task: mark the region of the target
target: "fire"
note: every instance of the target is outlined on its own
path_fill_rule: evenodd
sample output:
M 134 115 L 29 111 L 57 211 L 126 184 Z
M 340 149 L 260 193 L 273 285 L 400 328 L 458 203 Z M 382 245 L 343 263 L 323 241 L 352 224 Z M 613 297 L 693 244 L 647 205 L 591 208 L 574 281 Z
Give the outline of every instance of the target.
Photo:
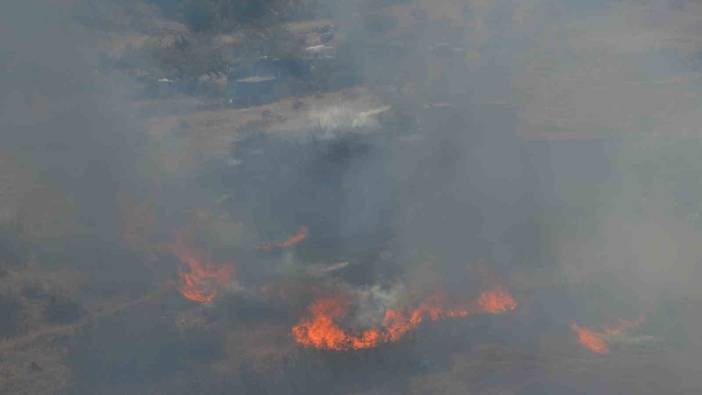
M 318 299 L 309 309 L 312 316 L 312 318 L 304 320 L 299 324 L 292 328 L 292 332 L 295 339 L 301 344 L 318 348 L 334 350 L 343 350 L 351 348 L 367 348 L 372 347 L 379 342 L 380 333 L 372 329 L 366 331 L 356 336 L 348 334 L 335 323 L 333 320 L 341 318 L 345 315 L 349 306 L 347 300 L 340 298 L 330 298 Z
M 604 339 L 604 333 L 598 332 L 586 327 L 581 327 L 574 322 L 571 322 L 571 327 L 576 333 L 580 344 L 592 352 L 600 354 L 605 354 L 609 353 L 609 349 L 608 345 Z
M 305 240 L 308 236 L 308 228 L 305 226 L 301 226 L 296 232 L 288 237 L 285 241 L 274 243 L 269 243 L 258 247 L 259 250 L 266 251 L 270 251 L 274 249 L 278 249 L 289 248 L 294 246 Z
M 485 313 L 497 314 L 515 310 L 517 306 L 516 302 L 512 296 L 507 290 L 498 287 L 491 291 L 482 293 L 478 299 L 478 304 Z
M 608 338 L 614 336 L 621 335 L 639 326 L 644 321 L 644 317 L 642 314 L 638 320 L 619 320 L 617 324 L 605 327 L 601 331 L 597 331 L 590 328 L 578 326 L 576 322 L 571 322 L 571 327 L 578 337 L 578 342 L 583 346 L 594 353 L 603 354 L 608 354 L 609 352 Z
M 200 303 L 207 304 L 212 302 L 216 296 L 218 292 L 231 283 L 234 276 L 234 263 L 216 264 L 211 261 L 207 255 L 188 246 L 181 239 L 180 238 L 172 249 L 174 254 L 178 257 L 181 262 L 181 266 L 178 270 L 180 281 L 179 291 L 186 299 Z
M 367 329 L 356 334 L 350 333 L 341 328 L 337 321 L 347 315 L 350 304 L 347 300 L 337 297 L 329 297 L 316 300 L 309 308 L 310 317 L 305 318 L 292 328 L 292 336 L 297 343 L 307 347 L 339 351 L 365 349 L 372 348 L 384 343 L 397 341 L 407 333 L 418 327 L 423 321 L 434 321 L 450 318 L 460 318 L 479 313 L 498 314 L 513 310 L 518 306 L 511 294 L 502 288 L 498 288 L 482 293 L 477 300 L 464 306 L 445 307 L 441 296 L 431 297 L 416 308 L 408 312 L 392 309 L 386 310 L 381 327 Z

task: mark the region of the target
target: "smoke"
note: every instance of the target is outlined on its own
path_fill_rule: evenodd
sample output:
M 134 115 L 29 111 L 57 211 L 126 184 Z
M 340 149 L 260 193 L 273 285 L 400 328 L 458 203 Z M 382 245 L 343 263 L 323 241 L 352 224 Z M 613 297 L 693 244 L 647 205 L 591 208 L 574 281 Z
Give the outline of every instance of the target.
M 38 197 L 38 207 L 24 207 L 29 216 L 38 210 L 47 216 L 61 217 L 60 210 L 71 210 L 80 233 L 107 240 L 118 235 L 118 219 L 117 207 L 120 191 L 136 190 L 133 181 L 140 165 L 135 161 L 139 138 L 125 111 L 123 95 L 127 92 L 117 80 L 104 80 L 98 74 L 98 65 L 94 49 L 97 41 L 71 20 L 70 6 L 68 2 L 57 6 L 55 10 L 39 2 L 11 2 L 3 16 L 3 38 L 2 107 L 3 150 L 18 158 L 19 162 L 29 164 L 41 183 L 57 195 L 56 199 L 65 201 L 65 207 L 57 203 L 56 212 L 47 212 L 41 205 L 52 203 Z
M 383 12 L 384 21 L 374 30 L 374 2 L 345 2 L 336 15 L 349 36 L 360 68 L 372 91 L 392 103 L 394 110 L 409 118 L 409 127 L 395 133 L 423 135 L 421 142 L 396 148 L 383 169 L 391 174 L 392 189 L 374 189 L 392 196 L 392 250 L 407 282 L 456 289 L 476 287 L 475 264 L 486 261 L 490 272 L 519 284 L 527 296 L 537 287 L 564 288 L 569 307 L 556 307 L 548 314 L 559 321 L 567 317 L 603 324 L 617 316 L 629 318 L 649 312 L 649 325 L 640 328 L 673 343 L 695 344 L 684 334 L 700 325 L 683 311 L 691 299 L 699 298 L 698 206 L 700 162 L 691 154 L 699 145 L 699 51 L 699 6 L 691 2 L 567 2 L 535 1 L 515 3 L 441 1 L 428 3 L 417 1 L 396 12 Z M 400 42 L 384 41 L 385 29 L 407 33 Z M 673 304 L 681 307 L 670 315 L 662 312 Z M 690 363 L 683 357 L 673 364 L 676 368 Z M 351 193 L 365 185 L 362 177 Z M 548 305 L 553 301 L 539 299 L 531 301 Z M 357 219 L 353 211 L 345 221 Z M 680 375 L 691 378 L 689 369 Z
M 376 285 L 359 291 L 360 295 L 356 298 L 359 300 L 359 311 L 356 316 L 357 322 L 355 327 L 369 327 L 378 326 L 382 321 L 384 313 L 389 309 L 397 309 L 400 305 L 401 299 L 405 291 L 401 285 L 398 285 L 393 288 L 388 289 L 384 289 Z
M 683 239 L 697 231 L 682 223 L 685 215 L 694 215 L 693 190 L 693 174 L 694 159 L 683 152 L 685 146 L 694 143 L 699 106 L 694 98 L 699 92 L 699 74 L 695 63 L 699 53 L 695 38 L 696 5 L 683 2 L 616 2 L 612 3 L 531 1 L 517 5 L 509 3 L 440 1 L 431 3 L 413 2 L 405 9 L 382 13 L 388 20 L 374 31 L 371 20 L 379 14 L 369 2 L 346 2 L 336 15 L 352 42 L 365 80 L 374 81 L 370 89 L 394 104 L 396 112 L 408 107 L 417 121 L 397 134 L 417 132 L 425 136 L 425 142 L 393 151 L 390 166 L 393 181 L 394 232 L 401 251 L 420 250 L 433 257 L 448 271 L 485 259 L 497 269 L 534 268 L 553 260 L 552 270 L 564 270 L 572 283 L 580 283 L 575 267 L 607 273 L 623 270 L 622 281 L 657 294 L 656 287 L 670 288 L 677 279 L 688 282 L 696 253 Z M 413 33 L 390 55 L 396 43 L 378 39 L 390 28 Z M 588 258 L 570 249 L 570 245 L 589 252 Z M 521 242 L 534 237 L 539 248 Z M 430 107 L 439 102 L 449 106 Z
M 178 259 L 167 248 L 179 232 L 218 262 L 237 261 L 236 280 L 246 292 L 220 292 L 220 283 L 202 285 L 212 306 L 180 314 L 184 301 L 163 303 L 162 315 L 180 322 L 193 315 L 197 322 L 177 330 L 147 313 L 135 315 L 143 332 L 168 332 L 162 340 L 151 334 L 146 361 L 133 370 L 124 366 L 131 357 L 83 331 L 80 339 L 116 355 L 104 366 L 122 368 L 124 376 L 150 372 L 163 381 L 170 371 L 186 372 L 191 355 L 221 376 L 245 374 L 246 370 L 221 366 L 233 361 L 243 366 L 271 347 L 263 329 L 254 342 L 242 332 L 259 322 L 284 329 L 285 346 L 264 355 L 288 353 L 287 329 L 304 312 L 318 287 L 353 295 L 353 316 L 343 323 L 353 329 L 378 326 L 387 310 L 413 304 L 439 291 L 454 300 L 471 300 L 483 290 L 498 285 L 511 289 L 520 305 L 513 318 L 482 318 L 447 329 L 446 344 L 432 337 L 400 345 L 421 365 L 416 374 L 378 381 L 408 390 L 437 371 L 445 372 L 449 393 L 465 392 L 464 370 L 476 343 L 484 342 L 538 357 L 513 361 L 529 365 L 535 380 L 499 376 L 517 381 L 510 393 L 564 392 L 563 386 L 594 388 L 558 363 L 574 338 L 570 328 L 599 328 L 646 314 L 646 320 L 635 328 L 643 337 L 620 339 L 621 344 L 646 343 L 642 339 L 656 338 L 651 365 L 627 367 L 625 361 L 637 358 L 637 352 L 611 345 L 612 368 L 602 386 L 624 392 L 651 391 L 613 376 L 640 376 L 649 369 L 680 372 L 661 379 L 680 393 L 699 384 L 694 365 L 701 344 L 693 337 L 702 327 L 695 308 L 702 297 L 699 291 L 702 224 L 700 138 L 700 6 L 691 1 L 636 1 L 534 0 L 515 2 L 444 0 L 384 1 L 358 0 L 329 2 L 320 7 L 338 29 L 338 55 L 361 86 L 344 95 L 327 92 L 267 107 L 260 119 L 247 109 L 221 109 L 221 103 L 173 101 L 163 105 L 164 116 L 150 113 L 136 81 L 105 66 L 104 47 L 113 44 L 108 33 L 78 22 L 74 7 L 124 10 L 110 1 L 60 2 L 51 8 L 39 1 L 9 2 L 0 17 L 0 222 L 16 224 L 39 264 L 82 272 L 80 297 L 139 292 L 178 278 Z M 89 381 L 90 346 L 81 345 L 75 353 L 76 389 L 108 385 Z M 213 57 L 209 47 L 200 54 L 208 65 L 226 57 L 225 50 Z M 158 60 L 143 57 L 144 68 L 169 73 Z M 139 9 L 135 0 L 132 12 L 158 16 L 154 4 Z M 168 361 L 159 355 L 161 344 L 179 358 Z M 294 243 L 283 242 L 303 226 L 306 232 Z M 120 337 L 108 322 L 97 329 Z M 563 377 L 550 378 L 547 372 L 554 364 Z M 198 351 L 200 337 L 214 339 Z M 260 384 L 239 384 L 254 393 Z M 477 389 L 491 386 L 476 379 Z M 591 373 L 606 370 L 588 365 Z

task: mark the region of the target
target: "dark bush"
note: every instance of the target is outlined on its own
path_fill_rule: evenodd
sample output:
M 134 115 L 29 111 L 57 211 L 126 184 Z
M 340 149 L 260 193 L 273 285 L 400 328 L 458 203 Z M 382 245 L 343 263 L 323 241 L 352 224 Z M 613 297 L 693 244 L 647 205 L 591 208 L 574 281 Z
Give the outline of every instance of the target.
M 46 309 L 46 317 L 48 321 L 52 323 L 65 324 L 71 323 L 79 320 L 82 314 L 82 310 L 79 304 L 64 296 L 52 296 L 49 300 Z
M 16 266 L 24 263 L 28 254 L 28 246 L 26 241 L 21 236 L 21 230 L 14 224 L 0 224 L 0 269 L 5 267 Z
M 19 323 L 21 316 L 21 305 L 15 298 L 4 295 L 0 295 L 0 338 L 10 337 L 18 334 L 19 328 Z
M 213 28 L 217 19 L 218 10 L 213 2 L 200 0 L 193 0 L 195 1 L 190 1 L 185 5 L 184 12 L 184 19 L 186 23 L 192 30 L 197 32 L 209 30 Z

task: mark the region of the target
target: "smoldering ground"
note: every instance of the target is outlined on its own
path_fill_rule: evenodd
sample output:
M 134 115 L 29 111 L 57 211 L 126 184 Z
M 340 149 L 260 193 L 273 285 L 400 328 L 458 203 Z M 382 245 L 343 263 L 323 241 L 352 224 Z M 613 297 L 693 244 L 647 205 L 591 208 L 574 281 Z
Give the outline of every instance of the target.
M 148 121 L 132 114 L 130 102 L 139 89 L 126 77 L 100 69 L 94 50 L 100 43 L 72 17 L 73 7 L 56 12 L 37 2 L 12 2 L 2 14 L 2 155 L 5 183 L 3 218 L 7 218 L 7 257 L 35 262 L 30 281 L 49 296 L 26 300 L 50 300 L 53 292 L 80 304 L 83 317 L 67 320 L 68 325 L 91 316 L 90 295 L 125 300 L 130 292 L 144 294 L 176 278 L 179 261 L 164 247 L 180 229 L 220 262 L 235 261 L 241 290 L 223 292 L 211 308 L 195 306 L 172 290 L 166 297 L 78 328 L 67 343 L 68 392 L 154 391 L 224 393 L 445 393 L 502 391 L 515 394 L 588 392 L 689 393 L 700 384 L 694 362 L 699 354 L 697 303 L 699 214 L 698 193 L 699 56 L 698 23 L 702 11 L 693 1 L 643 2 L 532 1 L 517 3 L 438 1 L 434 2 L 344 2 L 323 7 L 345 38 L 351 66 L 378 104 L 391 106 L 390 116 L 372 125 L 310 124 L 311 133 L 300 138 L 267 131 L 264 123 L 251 126 L 252 139 L 236 138 L 230 155 L 198 165 L 189 174 L 163 171 L 163 155 L 191 140 L 174 133 L 163 136 L 147 133 Z M 400 343 L 349 355 L 298 348 L 289 337 L 289 328 L 304 314 L 314 286 L 391 294 L 398 284 L 412 295 L 442 291 L 454 297 L 473 297 L 482 287 L 498 284 L 511 288 L 520 305 L 512 316 L 479 317 L 428 325 Z M 600 357 L 579 349 L 569 322 L 598 327 L 620 319 L 634 319 L 644 312 L 646 319 L 637 332 L 658 339 L 653 345 L 613 345 L 610 355 Z M 124 237 L 125 204 L 153 216 L 152 228 L 131 245 Z M 2 307 L 18 324 L 3 326 L 3 337 L 19 336 L 30 309 L 18 314 L 17 287 L 9 286 Z M 309 238 L 291 251 L 260 252 L 257 244 L 284 239 L 302 225 L 309 227 Z M 81 272 L 81 280 L 55 286 L 36 271 Z M 350 263 L 328 276 L 308 278 L 306 269 L 343 262 Z M 268 296 L 270 283 L 277 285 L 278 299 Z M 12 280 L 18 283 L 17 266 L 8 265 Z M 394 296 L 381 302 L 394 306 L 403 298 Z

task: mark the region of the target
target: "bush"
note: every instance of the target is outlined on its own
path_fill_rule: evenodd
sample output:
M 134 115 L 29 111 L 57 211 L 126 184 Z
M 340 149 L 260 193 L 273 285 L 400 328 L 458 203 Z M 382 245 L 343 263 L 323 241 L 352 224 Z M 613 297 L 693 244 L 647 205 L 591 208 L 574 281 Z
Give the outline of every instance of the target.
M 21 306 L 17 299 L 4 295 L 0 295 L 0 317 L 3 317 L 0 320 L 0 339 L 17 335 L 19 330 L 19 323 L 21 316 Z
M 172 14 L 174 9 L 180 8 L 183 20 L 194 32 L 215 31 L 229 31 L 250 25 L 269 25 L 286 20 L 299 19 L 313 16 L 320 7 L 316 1 L 304 0 L 175 0 L 152 0 L 152 2 L 161 8 L 165 14 Z M 177 7 L 175 3 L 181 3 Z
M 0 224 L 0 268 L 20 265 L 25 262 L 29 253 L 29 249 L 27 243 L 21 236 L 22 232 L 20 227 L 14 223 L 8 224 Z
M 46 316 L 48 321 L 52 323 L 65 324 L 71 323 L 79 320 L 81 316 L 82 312 L 80 305 L 64 296 L 52 296 L 50 299 L 46 309 Z
M 218 14 L 218 10 L 214 3 L 210 1 L 196 0 L 191 0 L 184 6 L 184 21 L 190 28 L 192 30 L 196 32 L 200 32 L 213 29 L 217 20 Z

